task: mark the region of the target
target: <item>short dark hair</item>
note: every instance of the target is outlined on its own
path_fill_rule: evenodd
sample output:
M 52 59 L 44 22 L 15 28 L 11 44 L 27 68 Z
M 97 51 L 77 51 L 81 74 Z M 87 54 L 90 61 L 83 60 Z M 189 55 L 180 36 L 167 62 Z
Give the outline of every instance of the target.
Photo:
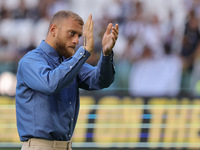
M 78 21 L 80 25 L 84 25 L 84 21 L 82 19 L 79 15 L 72 11 L 66 10 L 63 10 L 59 11 L 53 15 L 53 16 L 50 21 L 50 27 L 52 23 L 53 25 L 57 20 L 64 19 L 71 17 L 76 21 Z

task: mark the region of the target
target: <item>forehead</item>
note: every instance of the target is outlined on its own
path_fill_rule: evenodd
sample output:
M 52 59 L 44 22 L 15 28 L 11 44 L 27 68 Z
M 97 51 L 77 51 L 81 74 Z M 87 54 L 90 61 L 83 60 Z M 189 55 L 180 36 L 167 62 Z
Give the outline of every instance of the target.
M 64 19 L 61 24 L 61 27 L 65 29 L 66 30 L 71 30 L 79 32 L 81 32 L 82 34 L 83 26 L 79 24 L 80 23 L 71 17 Z

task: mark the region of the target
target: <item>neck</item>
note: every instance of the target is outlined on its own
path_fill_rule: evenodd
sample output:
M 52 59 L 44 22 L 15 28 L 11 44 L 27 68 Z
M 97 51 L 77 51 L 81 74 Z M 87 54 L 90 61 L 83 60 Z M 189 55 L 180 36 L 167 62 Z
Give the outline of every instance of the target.
M 55 45 L 52 38 L 51 38 L 47 36 L 45 40 L 45 42 L 55 49 L 56 49 L 55 46 Z

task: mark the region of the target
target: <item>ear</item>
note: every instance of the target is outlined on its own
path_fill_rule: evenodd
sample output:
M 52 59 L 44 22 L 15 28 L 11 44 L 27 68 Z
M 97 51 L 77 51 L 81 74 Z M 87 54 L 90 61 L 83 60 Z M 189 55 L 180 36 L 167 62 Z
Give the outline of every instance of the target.
M 51 24 L 49 30 L 49 32 L 52 36 L 53 37 L 57 36 L 58 29 L 56 25 L 55 24 Z

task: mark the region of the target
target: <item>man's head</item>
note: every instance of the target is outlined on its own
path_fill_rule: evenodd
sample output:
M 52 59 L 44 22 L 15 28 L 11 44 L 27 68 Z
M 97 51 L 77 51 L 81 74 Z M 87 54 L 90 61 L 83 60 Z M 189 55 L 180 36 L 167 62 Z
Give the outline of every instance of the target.
M 81 17 L 77 14 L 71 11 L 68 11 L 64 10 L 56 13 L 52 18 L 50 22 L 50 24 L 46 41 L 49 44 L 54 48 L 55 48 L 60 55 L 65 57 L 66 58 L 71 57 L 75 52 L 75 48 L 79 41 L 80 36 L 82 36 L 83 27 L 84 23 Z

